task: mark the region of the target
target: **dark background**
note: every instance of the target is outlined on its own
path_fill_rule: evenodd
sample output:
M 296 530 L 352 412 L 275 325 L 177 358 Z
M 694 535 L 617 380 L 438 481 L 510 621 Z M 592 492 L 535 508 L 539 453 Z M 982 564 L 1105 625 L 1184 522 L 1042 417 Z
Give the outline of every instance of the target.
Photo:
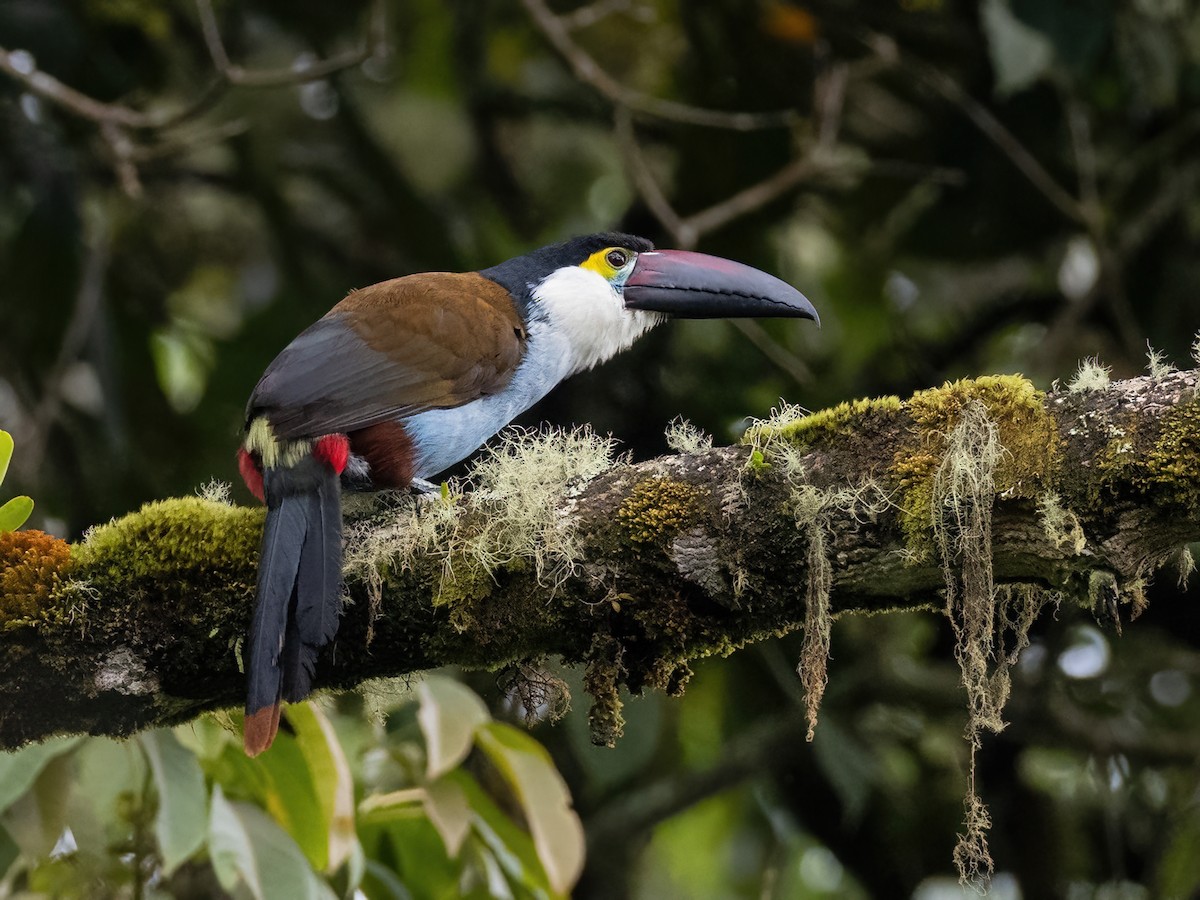
M 473 270 L 570 234 L 615 228 L 745 261 L 787 277 L 817 304 L 824 324 L 673 322 L 615 361 L 566 383 L 527 417 L 529 423 L 590 423 L 641 459 L 665 451 L 664 427 L 680 414 L 726 443 L 782 399 L 814 408 L 860 395 L 901 394 L 973 373 L 1022 372 L 1046 389 L 1095 356 L 1119 378 L 1145 371 L 1148 345 L 1187 366 L 1200 312 L 1200 9 L 1195 0 L 1031 0 L 854 2 L 599 2 L 575 12 L 567 52 L 577 64 L 589 54 L 610 80 L 589 85 L 548 40 L 532 2 L 392 2 L 365 59 L 317 81 L 261 86 L 222 82 L 204 36 L 199 5 L 154 0 L 0 1 L 0 47 L 26 50 L 38 68 L 91 97 L 178 123 L 145 128 L 93 121 L 0 74 L 0 421 L 18 447 L 4 491 L 35 497 L 34 525 L 71 538 L 150 499 L 189 493 L 211 478 L 231 481 L 244 398 L 277 350 L 352 288 L 417 270 Z M 536 735 L 550 746 L 596 842 L 579 897 L 956 896 L 951 857 L 965 783 L 964 709 L 946 623 L 930 613 L 840 621 L 835 628 L 831 680 L 815 743 L 803 742 L 794 636 L 702 666 L 682 702 L 653 697 L 631 704 L 626 741 L 615 752 L 587 748 L 581 714 Z M 1195 602 L 1160 572 L 1149 612 L 1119 639 L 1073 607 L 1044 618 L 1017 671 L 1008 731 L 984 744 L 978 787 L 992 808 L 997 897 L 1191 896 L 1200 884 Z M 255 71 L 288 69 L 360 47 L 370 29 L 366 2 L 252 0 L 217 5 L 215 19 L 232 63 Z M 697 110 L 754 113 L 751 130 L 736 129 Z M 723 220 L 691 232 L 688 215 Z

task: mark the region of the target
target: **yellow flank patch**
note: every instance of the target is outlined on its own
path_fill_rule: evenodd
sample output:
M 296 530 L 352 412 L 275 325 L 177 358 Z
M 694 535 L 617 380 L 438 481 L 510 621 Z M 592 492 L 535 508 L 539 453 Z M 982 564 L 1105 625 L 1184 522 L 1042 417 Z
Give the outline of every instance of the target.
M 277 441 L 266 417 L 260 416 L 252 421 L 248 429 L 244 444 L 247 450 L 258 455 L 264 468 L 290 467 L 295 465 L 311 451 L 311 442 L 305 440 L 297 441 Z
M 611 279 L 615 274 L 617 270 L 607 261 L 607 255 L 613 250 L 618 248 L 607 247 L 594 253 L 586 260 L 581 265 L 582 268 L 588 269 L 596 272 L 606 279 Z

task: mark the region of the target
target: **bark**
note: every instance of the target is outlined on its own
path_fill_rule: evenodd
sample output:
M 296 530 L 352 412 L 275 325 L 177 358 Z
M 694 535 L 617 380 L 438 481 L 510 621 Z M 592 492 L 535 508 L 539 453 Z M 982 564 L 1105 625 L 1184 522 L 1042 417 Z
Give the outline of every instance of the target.
M 944 589 L 969 563 L 962 548 L 939 549 L 934 524 L 954 510 L 930 487 L 967 407 L 980 404 L 1004 444 L 986 506 L 991 514 L 991 565 L 997 582 L 1032 584 L 1114 610 L 1123 602 L 1141 603 L 1144 582 L 1200 534 L 1200 372 L 1118 382 L 1096 391 L 1041 394 L 1016 377 L 948 385 L 910 398 L 857 404 L 764 428 L 751 443 L 611 466 L 588 479 L 567 479 L 536 522 L 512 521 L 515 498 L 529 496 L 530 485 L 517 479 L 512 497 L 497 488 L 420 504 L 405 496 L 347 502 L 348 553 L 361 563 L 347 578 L 348 600 L 337 639 L 323 654 L 316 683 L 332 689 L 443 665 L 494 668 L 550 657 L 586 664 L 595 739 L 608 743 L 620 733 L 619 686 L 682 692 L 690 661 L 807 625 L 816 637 L 840 613 L 944 606 Z M 72 552 L 71 568 L 54 574 L 49 598 L 34 612 L 0 608 L 0 746 L 10 748 L 60 731 L 119 735 L 241 702 L 240 643 L 251 609 L 261 511 L 194 499 L 154 505 L 98 531 Z

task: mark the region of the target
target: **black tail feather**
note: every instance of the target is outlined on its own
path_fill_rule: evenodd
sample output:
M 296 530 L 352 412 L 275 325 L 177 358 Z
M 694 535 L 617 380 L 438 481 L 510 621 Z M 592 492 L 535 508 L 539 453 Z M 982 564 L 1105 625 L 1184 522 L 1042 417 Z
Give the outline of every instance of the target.
M 283 670 L 283 697 L 290 702 L 301 700 L 309 693 L 319 649 L 332 640 L 337 631 L 340 609 L 342 553 L 342 527 L 339 480 L 333 472 L 328 470 L 315 491 L 308 496 L 308 529 L 301 554 L 297 579 L 294 616 L 297 651 Z M 289 634 L 288 645 L 294 639 Z
M 281 700 L 298 701 L 309 693 L 319 649 L 331 640 L 336 632 L 340 605 L 342 553 L 339 477 L 321 462 L 310 458 L 289 469 L 268 469 L 263 476 L 268 509 L 259 568 L 257 600 L 247 642 L 246 751 L 253 755 L 267 748 L 276 734 Z
M 257 601 L 248 636 L 246 667 L 247 683 L 246 713 L 251 715 L 278 702 L 281 691 L 281 679 L 278 661 L 283 648 L 290 603 L 300 562 L 301 551 L 307 529 L 304 499 L 293 496 L 283 496 L 277 506 L 269 507 L 264 531 L 258 576 Z

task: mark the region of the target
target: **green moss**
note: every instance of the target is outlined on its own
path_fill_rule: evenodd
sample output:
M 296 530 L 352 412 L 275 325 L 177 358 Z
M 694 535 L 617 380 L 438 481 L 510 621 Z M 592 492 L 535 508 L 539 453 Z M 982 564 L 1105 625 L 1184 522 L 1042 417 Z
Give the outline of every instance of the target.
M 932 519 L 933 479 L 944 457 L 947 440 L 969 405 L 981 402 L 990 420 L 995 423 L 1004 452 L 994 472 L 996 492 L 1007 497 L 1038 498 L 1053 480 L 1059 449 L 1059 439 L 1054 419 L 1044 410 L 1045 395 L 1021 375 L 998 375 L 947 383 L 938 388 L 920 391 L 902 405 L 914 423 L 911 439 L 904 442 L 895 455 L 890 473 L 900 488 L 900 518 L 908 549 L 919 559 L 929 559 L 933 548 L 931 528 Z
M 195 497 L 154 502 L 133 513 L 91 530 L 83 544 L 73 547 L 73 578 L 94 588 L 97 596 L 105 598 L 104 609 L 90 609 L 91 626 L 120 634 L 128 625 L 127 620 L 154 618 L 182 634 L 193 628 L 206 640 L 221 635 L 227 640 L 237 637 L 244 627 L 254 589 L 265 509 L 241 507 Z M 150 602 L 165 609 L 148 609 Z
M 1194 515 L 1200 510 L 1200 399 L 1195 399 L 1165 412 L 1158 429 L 1143 428 L 1135 415 L 1124 416 L 1110 428 L 1113 436 L 1098 457 L 1097 466 L 1098 477 L 1089 491 L 1089 503 L 1094 508 L 1102 508 L 1113 499 L 1131 494 Z
M 445 564 L 440 578 L 437 579 L 432 601 L 434 606 L 457 605 L 474 600 L 481 600 L 490 595 L 495 583 L 489 571 L 475 559 L 460 553 Z
M 1158 433 L 1150 447 L 1141 447 L 1142 441 L 1136 433 L 1124 433 L 1110 441 L 1099 462 L 1100 482 L 1102 486 L 1114 486 L 1119 483 L 1131 484 L 1136 492 L 1161 498 L 1163 502 L 1181 507 L 1193 513 L 1200 509 L 1200 400 L 1192 400 L 1173 409 L 1164 416 Z
M 631 542 L 635 544 L 659 543 L 672 536 L 695 520 L 707 500 L 707 491 L 687 483 L 665 478 L 651 478 L 640 482 L 634 487 L 617 512 L 618 522 L 626 531 Z
M 624 651 L 619 641 L 606 632 L 596 632 L 587 655 L 588 663 L 584 676 L 584 688 L 593 699 L 588 715 L 591 741 L 596 746 L 615 747 L 617 739 L 623 735 L 624 721 L 619 686 L 626 672 L 622 662 Z
M 783 417 L 758 423 L 748 430 L 741 442 L 757 448 L 776 440 L 783 440 L 797 445 L 808 446 L 874 426 L 872 419 L 896 416 L 902 409 L 901 401 L 895 395 L 879 398 L 866 398 L 849 401 L 796 418 L 790 411 Z

